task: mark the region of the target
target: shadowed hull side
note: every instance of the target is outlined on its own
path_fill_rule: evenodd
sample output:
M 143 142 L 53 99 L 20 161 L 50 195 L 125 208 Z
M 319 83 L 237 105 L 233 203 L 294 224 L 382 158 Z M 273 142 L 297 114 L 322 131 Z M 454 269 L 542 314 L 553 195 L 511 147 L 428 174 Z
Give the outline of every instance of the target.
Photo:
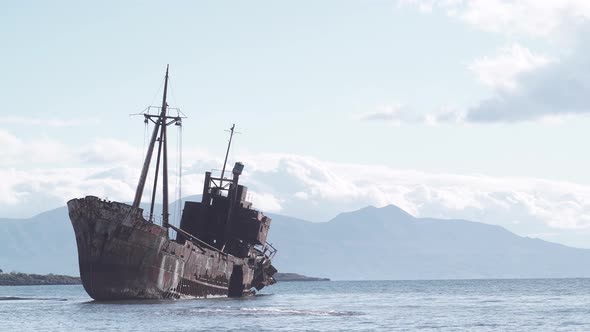
M 81 281 L 86 291 L 94 300 L 149 299 L 177 298 L 184 295 L 188 296 L 205 297 L 210 295 L 227 296 L 240 296 L 249 289 L 254 278 L 254 269 L 246 264 L 247 260 L 228 255 L 188 241 L 183 245 L 169 239 L 165 229 L 157 225 L 147 222 L 142 216 L 142 210 L 122 203 L 104 201 L 92 196 L 79 199 L 74 199 L 68 202 L 68 208 L 77 241 Z

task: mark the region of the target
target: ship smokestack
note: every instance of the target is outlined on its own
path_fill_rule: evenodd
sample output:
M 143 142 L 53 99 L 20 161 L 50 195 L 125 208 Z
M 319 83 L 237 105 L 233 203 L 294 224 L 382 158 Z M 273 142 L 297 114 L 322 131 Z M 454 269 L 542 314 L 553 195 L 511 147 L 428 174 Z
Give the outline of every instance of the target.
M 244 167 L 244 164 L 240 162 L 236 162 L 233 169 L 232 173 L 234 174 L 234 179 L 236 176 L 239 177 L 241 175 Z

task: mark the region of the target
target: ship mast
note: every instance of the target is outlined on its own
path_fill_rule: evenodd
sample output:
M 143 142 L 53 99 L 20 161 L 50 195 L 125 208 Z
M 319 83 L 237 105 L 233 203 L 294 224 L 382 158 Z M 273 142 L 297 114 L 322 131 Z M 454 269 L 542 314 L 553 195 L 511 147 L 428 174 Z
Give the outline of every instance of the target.
M 162 226 L 168 228 L 169 224 L 168 201 L 168 181 L 167 148 L 167 126 L 173 123 L 179 124 L 181 120 L 180 116 L 172 117 L 167 115 L 168 106 L 167 101 L 167 95 L 169 75 L 169 66 L 167 65 L 165 77 L 164 87 L 161 110 L 159 115 L 143 114 L 146 119 L 151 121 L 155 124 L 146 155 L 136 192 L 133 204 L 133 208 L 139 208 L 145 185 L 148 171 L 153 154 L 156 142 L 158 142 L 158 152 L 156 160 L 156 168 L 150 208 L 150 213 L 149 220 L 153 221 L 153 215 L 159 170 L 160 162 L 162 160 L 162 185 L 163 187 Z

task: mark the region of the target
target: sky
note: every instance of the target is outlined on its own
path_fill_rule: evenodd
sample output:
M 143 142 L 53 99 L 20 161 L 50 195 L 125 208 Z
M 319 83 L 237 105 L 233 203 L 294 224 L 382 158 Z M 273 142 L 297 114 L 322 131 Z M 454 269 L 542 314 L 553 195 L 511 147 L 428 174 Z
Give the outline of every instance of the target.
M 71 1 L 22 1 L 2 4 L 0 15 L 0 61 L 3 65 L 0 93 L 4 111 L 0 113 L 0 217 L 29 217 L 80 196 L 92 195 L 130 202 L 134 193 L 145 148 L 146 131 L 141 116 L 130 116 L 160 102 L 165 67 L 170 64 L 170 105 L 185 113 L 180 141 L 175 128 L 172 140 L 172 181 L 177 189 L 181 165 L 182 196 L 200 193 L 204 171 L 221 168 L 228 128 L 235 122 L 238 131 L 229 161 L 245 161 L 244 183 L 250 186 L 253 202 L 263 210 L 315 221 L 327 221 L 339 213 L 367 206 L 397 205 L 418 217 L 460 218 L 500 225 L 518 234 L 590 249 L 590 158 L 585 148 L 590 126 L 590 33 L 590 2 L 579 0 L 403 0 L 327 1 L 168 1 L 87 2 Z M 180 145 L 183 153 L 181 162 L 175 153 Z

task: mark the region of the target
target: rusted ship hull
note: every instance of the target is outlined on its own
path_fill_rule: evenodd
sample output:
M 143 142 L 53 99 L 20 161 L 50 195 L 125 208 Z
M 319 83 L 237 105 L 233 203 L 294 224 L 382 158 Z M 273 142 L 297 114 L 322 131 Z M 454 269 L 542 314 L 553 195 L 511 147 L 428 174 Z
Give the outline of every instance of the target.
M 271 277 L 276 270 L 270 266 L 255 265 L 246 258 L 239 258 L 190 241 L 181 244 L 169 239 L 165 228 L 147 221 L 142 216 L 142 210 L 122 203 L 104 201 L 92 196 L 68 201 L 69 214 L 75 232 L 78 250 L 81 280 L 87 293 L 96 300 L 151 299 L 177 298 L 184 296 L 204 297 L 213 295 L 226 296 L 240 296 L 249 292 L 252 287 L 259 289 L 274 281 Z
M 93 196 L 70 200 L 68 204 L 69 215 L 76 235 L 81 279 L 86 292 L 95 300 L 148 299 L 179 298 L 184 295 L 198 297 L 213 295 L 239 297 L 251 293 L 275 282 L 272 276 L 277 272 L 271 262 L 277 250 L 266 241 L 271 219 L 252 207 L 252 203 L 247 200 L 247 187 L 238 183 L 244 167 L 244 163 L 236 162 L 232 171 L 232 178 L 225 178 L 225 169 L 235 126 L 230 127 L 230 137 L 223 167 L 219 178 L 206 171 L 201 202 L 186 201 L 179 226 L 172 225 L 169 220 L 167 138 L 167 127 L 173 124 L 180 128 L 182 123 L 181 111 L 175 116 L 168 115 L 167 91 L 169 75 L 167 65 L 161 107 L 158 114 L 150 114 L 150 107 L 143 113 L 145 124 L 152 122 L 154 126 L 132 205 L 101 200 Z M 156 143 L 158 147 L 148 219 L 144 218 L 140 205 Z M 162 203 L 161 226 L 154 223 L 154 209 L 160 164 L 162 176 Z M 169 238 L 170 228 L 178 233 L 174 240 Z

